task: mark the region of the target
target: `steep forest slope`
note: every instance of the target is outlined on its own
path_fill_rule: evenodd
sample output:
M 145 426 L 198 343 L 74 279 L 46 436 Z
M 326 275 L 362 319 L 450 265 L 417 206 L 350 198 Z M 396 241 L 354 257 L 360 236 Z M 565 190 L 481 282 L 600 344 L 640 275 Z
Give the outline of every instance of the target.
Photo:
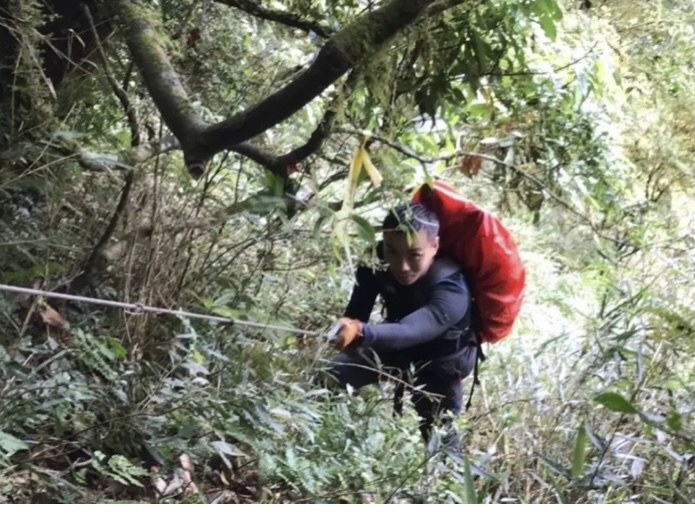
M 311 502 L 670 503 L 695 501 L 695 207 L 695 5 L 691 0 L 617 1 L 519 0 L 282 0 L 0 0 L 0 283 L 175 310 L 180 309 L 310 332 L 227 324 L 0 291 L 0 502 Z M 425 453 L 412 409 L 393 419 L 391 385 L 333 396 L 312 386 L 312 376 L 334 351 L 319 337 L 342 313 L 353 283 L 353 264 L 370 252 L 386 209 L 435 176 L 499 216 L 517 239 L 528 274 L 524 304 L 512 336 L 488 347 L 472 408 L 457 421 L 465 436 L 465 459 L 459 464 Z

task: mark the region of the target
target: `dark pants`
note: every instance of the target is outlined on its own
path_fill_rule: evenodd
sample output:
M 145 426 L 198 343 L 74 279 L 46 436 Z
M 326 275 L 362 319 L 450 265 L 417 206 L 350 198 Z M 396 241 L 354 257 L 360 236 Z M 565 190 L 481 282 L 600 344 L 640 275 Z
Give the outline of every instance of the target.
M 454 445 L 458 446 L 458 436 L 451 424 L 453 417 L 460 413 L 463 405 L 463 391 L 462 380 L 474 370 L 477 349 L 470 345 L 455 354 L 426 363 L 414 363 L 400 359 L 395 355 L 378 354 L 370 349 L 358 349 L 348 352 L 343 352 L 336 356 L 329 366 L 328 372 L 343 389 L 348 383 L 355 389 L 394 377 L 420 388 L 413 390 L 412 395 L 413 404 L 421 420 L 420 431 L 426 442 L 430 440 L 432 425 L 440 417 L 455 440 Z

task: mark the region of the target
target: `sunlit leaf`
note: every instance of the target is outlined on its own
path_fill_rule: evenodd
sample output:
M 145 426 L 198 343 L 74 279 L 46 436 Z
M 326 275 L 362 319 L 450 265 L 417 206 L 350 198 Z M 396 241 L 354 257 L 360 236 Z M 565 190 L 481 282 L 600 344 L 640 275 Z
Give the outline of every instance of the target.
M 379 187 L 384 179 L 381 174 L 373 164 L 369 155 L 365 148 L 362 151 L 362 164 L 367 172 L 372 182 L 375 187 Z
M 551 40 L 555 40 L 557 36 L 557 30 L 555 22 L 551 18 L 543 16 L 538 20 L 545 33 Z

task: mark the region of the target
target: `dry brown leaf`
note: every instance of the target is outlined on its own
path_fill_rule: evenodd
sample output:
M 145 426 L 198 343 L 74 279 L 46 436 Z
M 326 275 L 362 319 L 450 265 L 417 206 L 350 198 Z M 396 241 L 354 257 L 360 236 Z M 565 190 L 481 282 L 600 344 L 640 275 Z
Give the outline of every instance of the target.
M 459 170 L 465 175 L 470 178 L 475 177 L 479 172 L 481 167 L 482 161 L 480 156 L 465 155 L 467 156 L 463 156 L 459 163 Z
M 69 329 L 69 325 L 67 321 L 54 309 L 48 305 L 46 305 L 41 308 L 41 315 L 42 319 L 46 325 L 57 328 L 65 330 Z

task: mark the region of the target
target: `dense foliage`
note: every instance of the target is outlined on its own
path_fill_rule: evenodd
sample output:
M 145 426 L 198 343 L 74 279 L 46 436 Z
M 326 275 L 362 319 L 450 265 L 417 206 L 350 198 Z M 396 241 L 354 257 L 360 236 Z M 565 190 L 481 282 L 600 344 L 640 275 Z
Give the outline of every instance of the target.
M 391 416 L 391 386 L 337 395 L 314 388 L 310 379 L 332 352 L 319 337 L 0 292 L 0 501 L 5 502 L 470 502 L 691 502 L 695 497 L 695 263 L 693 190 L 695 185 L 695 5 L 689 1 L 423 0 L 360 1 L 150 0 L 0 0 L 0 283 L 198 312 L 322 332 L 341 314 L 352 286 L 354 262 L 368 253 L 385 209 L 424 181 L 440 176 L 503 219 L 518 240 L 529 276 L 525 303 L 513 335 L 489 348 L 472 409 L 457 421 L 465 434 L 465 459 L 459 464 L 425 453 L 411 409 L 399 420 Z

